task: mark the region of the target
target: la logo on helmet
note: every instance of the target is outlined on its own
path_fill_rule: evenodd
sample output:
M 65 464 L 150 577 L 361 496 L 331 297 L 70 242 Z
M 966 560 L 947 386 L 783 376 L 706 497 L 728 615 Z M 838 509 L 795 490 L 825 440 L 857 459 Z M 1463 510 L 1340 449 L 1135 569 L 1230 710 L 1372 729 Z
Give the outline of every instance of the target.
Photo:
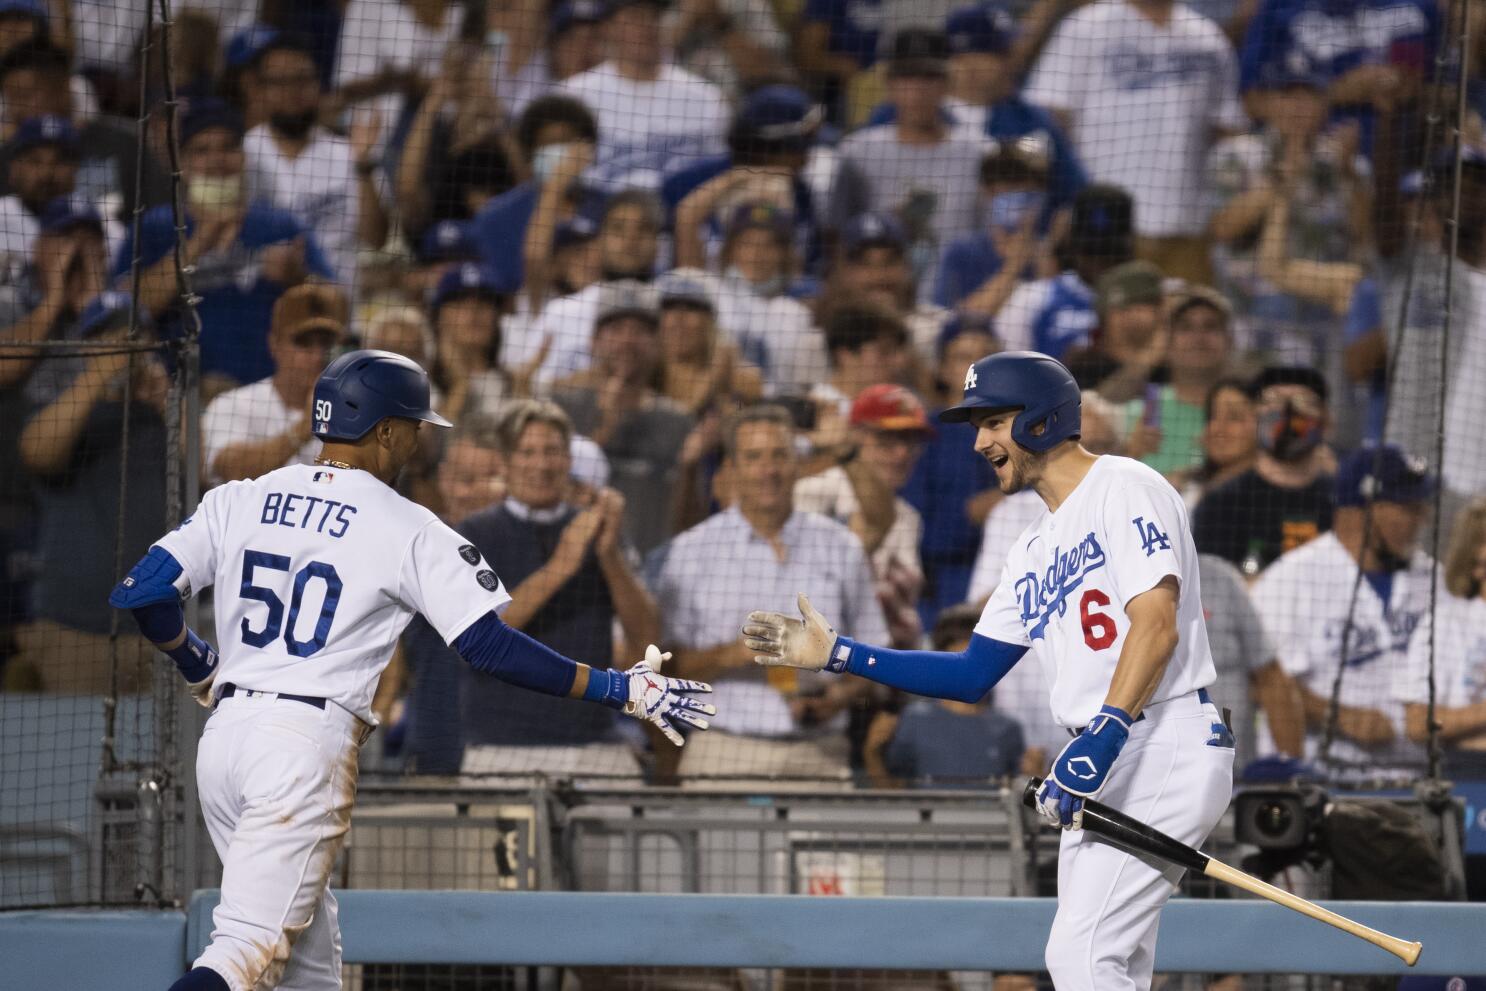
M 975 367 L 973 364 L 967 369 L 963 389 L 967 393 L 975 387 L 978 381 Z

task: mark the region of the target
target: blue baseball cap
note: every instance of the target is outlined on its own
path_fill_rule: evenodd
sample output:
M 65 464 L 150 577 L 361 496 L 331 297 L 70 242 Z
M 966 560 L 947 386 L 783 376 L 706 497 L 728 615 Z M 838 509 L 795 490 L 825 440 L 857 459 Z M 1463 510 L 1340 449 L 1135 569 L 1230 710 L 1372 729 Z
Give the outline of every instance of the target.
M 420 240 L 416 253 L 417 260 L 424 265 L 450 261 L 468 261 L 478 258 L 478 251 L 472 236 L 471 225 L 467 222 L 444 220 L 432 225 Z
M 451 300 L 470 297 L 483 298 L 498 302 L 518 291 L 520 286 L 490 267 L 467 261 L 446 272 L 437 285 L 431 303 L 431 309 L 435 313 Z
M 950 343 L 963 334 L 970 333 L 982 333 L 995 338 L 996 334 L 993 318 L 986 314 L 957 311 L 942 325 L 936 340 L 936 353 L 942 356 Z
M 78 329 L 81 337 L 88 338 L 127 325 L 131 308 L 131 297 L 126 292 L 106 291 L 92 298 L 84 307 L 78 321 Z M 147 308 L 140 306 L 138 319 L 141 328 L 151 324 Z
M 823 119 L 823 108 L 798 87 L 780 84 L 761 87 L 749 93 L 736 115 L 733 127 L 747 141 L 789 146 L 798 150 L 806 149 L 813 139 Z
M 8 154 L 14 156 L 37 147 L 53 146 L 70 155 L 76 156 L 80 151 L 77 131 L 71 121 L 64 117 L 53 115 L 29 117 L 22 121 L 6 147 Z
M 42 0 L 0 0 L 0 17 L 13 16 L 28 16 L 46 23 L 49 19 L 49 12 Z
M 40 232 L 46 234 L 57 233 L 79 227 L 90 227 L 102 234 L 103 224 L 101 216 L 90 200 L 81 194 L 74 193 L 69 195 L 56 198 L 48 202 L 42 210 L 38 219 Z
M 1367 445 L 1347 454 L 1340 460 L 1334 481 L 1334 500 L 1337 507 L 1360 507 L 1371 501 L 1411 504 L 1427 501 L 1435 492 L 1435 480 L 1422 459 L 1408 455 L 1397 444 Z
M 592 241 L 598 234 L 598 224 L 591 218 L 580 214 L 559 223 L 554 231 L 553 244 L 553 252 Z
M 554 8 L 549 16 L 548 25 L 548 38 L 556 38 L 575 25 L 600 23 L 607 15 L 606 5 L 600 0 L 566 0 Z
M 210 129 L 221 128 L 228 130 L 237 138 L 241 139 L 244 133 L 242 118 L 234 109 L 222 100 L 213 98 L 192 101 L 180 124 L 179 143 L 183 147 L 200 134 Z
M 985 54 L 1005 54 L 1010 50 L 1016 34 L 1014 20 L 1003 10 L 990 4 L 979 4 L 954 10 L 946 20 L 945 29 L 951 55 L 978 53 Z
M 886 246 L 901 252 L 906 250 L 908 240 L 905 230 L 899 221 L 890 214 L 881 212 L 867 212 L 856 216 L 847 223 L 841 235 L 842 247 L 848 257 L 853 256 L 869 247 Z
M 225 61 L 228 68 L 241 68 L 254 62 L 266 47 L 278 38 L 280 32 L 276 29 L 262 24 L 254 24 L 234 34 L 228 43 L 225 53 Z

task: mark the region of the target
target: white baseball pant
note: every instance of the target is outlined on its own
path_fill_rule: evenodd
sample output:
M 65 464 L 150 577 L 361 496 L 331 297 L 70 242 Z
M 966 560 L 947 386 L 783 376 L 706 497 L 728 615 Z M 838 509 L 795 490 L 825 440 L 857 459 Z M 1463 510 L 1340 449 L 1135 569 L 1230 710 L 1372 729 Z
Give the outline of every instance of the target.
M 200 801 L 211 840 L 223 863 L 221 901 L 214 912 L 211 942 L 193 965 L 217 971 L 233 991 L 331 991 L 341 989 L 341 950 L 335 900 L 326 884 L 349 826 L 357 779 L 359 750 L 372 728 L 332 701 L 320 708 L 267 694 L 238 694 L 221 700 L 207 724 L 198 750 L 197 776 Z
M 1062 833 L 1058 867 L 1058 908 L 1044 956 L 1057 991 L 1137 991 L 1151 986 L 1160 911 L 1180 881 L 1182 870 L 1161 860 L 1139 858 L 1078 829 Z M 1098 800 L 1188 844 L 1199 846 L 1219 821 L 1231 798 L 1234 751 L 1221 731 L 1222 716 L 1212 702 L 1202 703 L 1194 693 L 1146 708 L 1143 719 L 1136 722 Z

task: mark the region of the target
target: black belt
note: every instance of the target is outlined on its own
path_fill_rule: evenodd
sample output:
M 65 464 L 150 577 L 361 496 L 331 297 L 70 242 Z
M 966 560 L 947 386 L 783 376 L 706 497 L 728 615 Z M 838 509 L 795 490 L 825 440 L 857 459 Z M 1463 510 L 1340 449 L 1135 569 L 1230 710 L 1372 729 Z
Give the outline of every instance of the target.
M 321 697 L 315 697 L 283 693 L 261 692 L 257 694 L 269 694 L 274 695 L 279 699 L 287 700 L 302 703 L 321 710 L 326 708 L 326 699 Z M 227 683 L 218 697 L 218 701 L 232 697 L 241 691 L 246 695 L 253 695 L 256 690 L 241 689 L 233 683 Z
M 1196 690 L 1199 703 L 1204 704 L 1208 704 L 1212 702 L 1211 698 L 1206 688 L 1200 688 Z M 1067 731 L 1071 737 L 1075 738 L 1081 735 L 1087 726 L 1076 729 L 1069 728 Z M 1143 711 L 1132 721 L 1137 723 L 1145 719 L 1145 712 Z

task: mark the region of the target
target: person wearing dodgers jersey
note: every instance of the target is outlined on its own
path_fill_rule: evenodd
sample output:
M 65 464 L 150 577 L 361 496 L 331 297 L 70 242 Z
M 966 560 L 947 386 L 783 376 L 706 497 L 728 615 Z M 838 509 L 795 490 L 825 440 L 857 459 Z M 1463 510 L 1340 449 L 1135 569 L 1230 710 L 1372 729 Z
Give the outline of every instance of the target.
M 1063 829 L 1058 878 L 1059 906 L 1046 949 L 1046 964 L 1059 991 L 1112 991 L 1150 987 L 1160 909 L 1181 875 L 1133 856 L 1080 831 L 1083 800 L 1096 797 L 1187 844 L 1202 843 L 1228 804 L 1232 791 L 1233 737 L 1206 690 L 1215 678 L 1200 597 L 1197 556 L 1182 498 L 1157 472 L 1129 458 L 1093 455 L 1080 445 L 1080 389 L 1062 363 L 1039 353 L 1013 350 L 983 358 L 968 369 L 961 403 L 939 414 L 944 422 L 970 422 L 976 429 L 975 450 L 990 462 L 1003 494 L 1033 489 L 1046 505 L 1014 545 L 967 649 L 958 653 L 893 650 L 841 638 L 801 594 L 802 620 L 767 611 L 750 613 L 742 632 L 758 663 L 847 672 L 920 695 L 977 702 L 1031 647 L 1051 687 L 1051 713 L 1072 737 L 1058 755 L 1036 797 L 1040 812 Z
M 143 634 L 176 662 L 196 698 L 213 708 L 198 751 L 197 774 L 204 817 L 224 870 L 210 944 L 171 991 L 250 991 L 255 988 L 340 989 L 340 934 L 327 878 L 349 826 L 359 749 L 372 730 L 371 696 L 398 638 L 416 611 L 473 667 L 524 688 L 606 704 L 654 724 L 678 746 L 683 742 L 671 719 L 704 730 L 715 710 L 682 693 L 711 691 L 706 684 L 665 678 L 657 672 L 666 655 L 651 645 L 644 660 L 627 671 L 606 671 L 571 661 L 506 625 L 498 615 L 512 598 L 478 550 L 429 511 L 399 496 L 391 485 L 417 448 L 421 424 L 450 425 L 431 409 L 428 376 L 415 362 L 390 352 L 362 350 L 340 356 L 325 369 L 314 388 L 313 430 L 325 443 L 314 465 L 293 465 L 209 491 L 191 517 L 156 543 L 109 597 L 112 606 L 131 609 Z M 181 599 L 215 583 L 220 654 L 184 624 Z

